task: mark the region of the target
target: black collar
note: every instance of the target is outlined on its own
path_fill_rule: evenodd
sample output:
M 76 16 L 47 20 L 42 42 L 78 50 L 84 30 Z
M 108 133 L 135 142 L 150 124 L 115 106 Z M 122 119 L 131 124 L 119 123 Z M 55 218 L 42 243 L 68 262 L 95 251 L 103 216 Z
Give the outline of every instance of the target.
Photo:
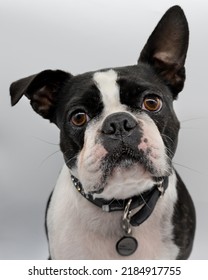
M 141 209 L 135 214 L 131 217 L 130 222 L 132 226 L 137 226 L 144 222 L 151 214 L 160 196 L 163 195 L 168 185 L 168 177 L 164 177 L 161 182 L 156 184 L 149 190 L 137 196 L 131 197 L 132 200 L 129 211 L 143 205 Z M 109 201 L 105 200 L 101 198 L 93 198 L 93 194 L 86 194 L 83 189 L 82 185 L 78 179 L 72 175 L 71 176 L 72 182 L 80 194 L 92 203 L 98 207 L 102 208 L 103 211 L 107 212 L 120 211 L 124 211 L 125 208 L 130 198 L 122 200 L 117 200 L 113 199 Z

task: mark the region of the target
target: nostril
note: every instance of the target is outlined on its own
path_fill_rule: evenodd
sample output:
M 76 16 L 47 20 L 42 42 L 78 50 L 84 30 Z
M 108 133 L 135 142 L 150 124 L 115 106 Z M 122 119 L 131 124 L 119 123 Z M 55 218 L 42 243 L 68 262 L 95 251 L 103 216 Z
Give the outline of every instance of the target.
M 129 131 L 135 128 L 137 125 L 136 121 L 134 119 L 130 120 L 126 119 L 127 120 L 124 120 L 123 126 L 125 131 Z
M 110 134 L 108 135 L 113 134 L 117 133 L 116 132 L 116 124 L 112 122 L 113 123 L 109 123 L 109 124 L 104 126 L 102 130 L 103 133 L 106 134 Z

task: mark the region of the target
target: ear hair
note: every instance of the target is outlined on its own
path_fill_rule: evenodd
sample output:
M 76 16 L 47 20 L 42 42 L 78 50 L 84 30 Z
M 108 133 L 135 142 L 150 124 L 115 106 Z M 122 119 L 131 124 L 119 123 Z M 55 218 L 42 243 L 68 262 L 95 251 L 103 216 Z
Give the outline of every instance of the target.
M 54 111 L 60 90 L 66 81 L 70 79 L 72 75 L 66 72 L 59 70 L 54 71 L 52 70 L 46 70 L 34 75 L 30 76 L 19 80 L 11 84 L 10 89 L 11 103 L 13 107 L 21 98 L 24 94 L 30 101 L 31 105 L 35 111 L 43 117 L 53 121 L 53 117 Z
M 186 18 L 182 9 L 178 6 L 174 6 L 168 10 L 162 18 L 152 33 L 142 51 L 139 58 L 138 62 L 141 62 L 150 64 L 170 88 L 173 94 L 174 98 L 176 98 L 178 93 L 181 91 L 184 85 L 185 77 L 185 68 L 184 66 L 188 47 L 189 35 L 188 24 Z

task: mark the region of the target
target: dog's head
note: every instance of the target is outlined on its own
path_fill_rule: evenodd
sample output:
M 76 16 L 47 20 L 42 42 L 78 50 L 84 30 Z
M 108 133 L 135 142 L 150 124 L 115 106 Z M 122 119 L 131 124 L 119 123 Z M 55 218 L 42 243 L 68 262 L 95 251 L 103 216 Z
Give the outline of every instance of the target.
M 184 66 L 188 44 L 188 25 L 183 12 L 180 7 L 176 6 L 168 10 L 152 33 L 140 55 L 137 65 L 133 66 L 106 69 L 75 76 L 59 70 L 55 71 L 47 70 L 35 75 L 25 78 L 13 83 L 10 88 L 11 92 L 12 105 L 16 104 L 24 94 L 28 97 L 34 110 L 45 118 L 56 124 L 60 130 L 60 145 L 66 164 L 74 175 L 80 180 L 86 193 L 91 192 L 106 199 L 114 198 L 121 199 L 135 195 L 151 187 L 154 183 L 163 177 L 171 174 L 172 166 L 171 161 L 176 149 L 179 123 L 173 109 L 173 102 L 183 87 L 185 78 L 185 70 Z

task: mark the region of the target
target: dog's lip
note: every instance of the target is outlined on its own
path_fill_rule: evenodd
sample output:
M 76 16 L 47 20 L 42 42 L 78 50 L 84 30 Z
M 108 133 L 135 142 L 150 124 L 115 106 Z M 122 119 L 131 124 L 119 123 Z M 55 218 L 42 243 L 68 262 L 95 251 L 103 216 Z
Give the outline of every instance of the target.
M 108 177 L 112 175 L 113 171 L 117 168 L 121 170 L 127 170 L 133 166 L 134 165 L 142 166 L 144 170 L 144 172 L 147 171 L 153 176 L 155 173 L 155 169 L 148 157 L 144 152 L 143 150 L 140 150 L 126 146 L 121 146 L 111 153 L 109 153 L 104 157 L 102 161 L 101 168 L 103 172 L 103 176 L 102 181 L 105 182 Z
M 105 165 L 107 161 L 107 165 L 111 165 L 110 166 L 112 169 L 114 166 L 118 166 L 123 164 L 121 163 L 129 162 L 130 166 L 132 162 L 139 162 L 139 158 L 143 157 L 142 156 L 142 151 L 139 150 L 135 148 L 130 147 L 124 144 L 120 145 L 115 149 L 115 150 L 110 153 L 107 154 L 103 159 L 103 164 Z

